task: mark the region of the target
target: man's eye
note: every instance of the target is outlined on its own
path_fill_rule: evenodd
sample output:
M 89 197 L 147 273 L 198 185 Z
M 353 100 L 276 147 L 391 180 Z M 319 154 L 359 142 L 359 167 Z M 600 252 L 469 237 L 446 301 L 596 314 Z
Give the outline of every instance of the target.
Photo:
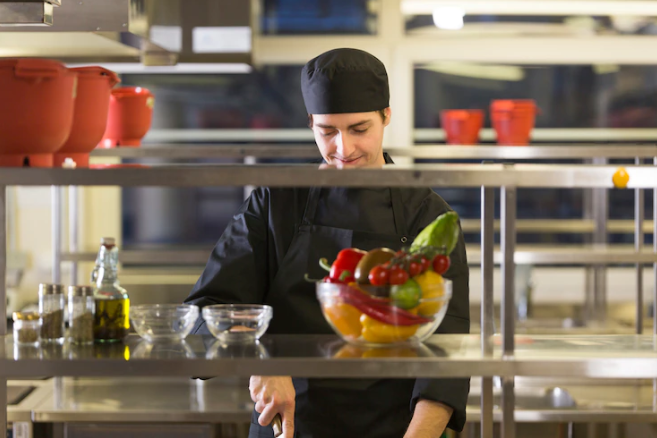
M 320 132 L 321 136 L 326 137 L 328 137 L 334 135 L 334 132 L 332 131 L 330 132 Z
M 367 132 L 367 128 L 361 130 L 355 129 L 353 131 L 358 134 L 362 134 L 366 132 Z

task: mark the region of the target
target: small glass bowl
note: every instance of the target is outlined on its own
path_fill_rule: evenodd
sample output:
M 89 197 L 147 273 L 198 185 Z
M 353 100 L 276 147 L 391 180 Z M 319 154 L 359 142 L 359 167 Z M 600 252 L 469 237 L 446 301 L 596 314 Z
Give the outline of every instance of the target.
M 215 338 L 224 343 L 245 343 L 257 341 L 266 331 L 273 315 L 273 311 L 272 307 L 265 305 L 237 304 L 219 304 L 204 307 L 202 313 L 208 328 Z
M 156 304 L 154 305 L 143 305 L 131 306 L 130 311 L 130 320 L 132 325 L 138 334 L 144 339 L 150 342 L 161 341 L 180 341 L 186 338 L 190 333 L 199 315 L 199 309 L 197 305 L 177 304 Z

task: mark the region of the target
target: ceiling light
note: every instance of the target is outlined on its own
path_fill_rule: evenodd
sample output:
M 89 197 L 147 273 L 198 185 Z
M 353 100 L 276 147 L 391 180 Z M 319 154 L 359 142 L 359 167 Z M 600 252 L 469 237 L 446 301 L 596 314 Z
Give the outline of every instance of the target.
M 657 16 L 657 2 L 650 0 L 450 0 L 402 0 L 401 6 L 403 14 L 412 15 L 423 15 L 432 14 L 436 8 L 456 6 L 464 10 L 465 14 L 472 15 L 524 15 L 533 16 L 554 15 L 558 16 L 567 15 L 589 15 L 598 16 L 602 15 L 617 16 L 633 15 L 638 16 Z
M 436 27 L 446 30 L 458 30 L 463 28 L 464 22 L 465 11 L 461 8 L 453 6 L 441 6 L 433 10 L 433 20 Z

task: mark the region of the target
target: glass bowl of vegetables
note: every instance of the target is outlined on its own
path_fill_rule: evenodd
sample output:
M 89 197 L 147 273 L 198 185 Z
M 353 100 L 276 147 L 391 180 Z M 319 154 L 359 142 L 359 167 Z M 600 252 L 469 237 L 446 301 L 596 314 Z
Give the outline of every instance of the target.
M 316 293 L 325 319 L 337 334 L 347 342 L 370 347 L 386 347 L 411 343 L 421 343 L 434 333 L 444 319 L 452 293 L 452 282 L 431 271 L 427 271 L 416 278 L 401 285 L 376 286 L 359 284 L 354 282 L 346 284 L 323 282 L 316 283 Z

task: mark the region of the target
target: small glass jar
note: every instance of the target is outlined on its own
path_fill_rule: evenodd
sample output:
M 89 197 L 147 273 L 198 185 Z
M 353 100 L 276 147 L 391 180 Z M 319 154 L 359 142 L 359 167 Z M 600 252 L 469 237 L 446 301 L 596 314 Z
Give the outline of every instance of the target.
M 76 344 L 89 344 L 94 342 L 94 316 L 95 310 L 94 289 L 89 286 L 69 286 L 68 291 L 68 304 L 69 326 L 68 337 L 70 342 Z
M 63 343 L 64 339 L 65 325 L 64 315 L 65 303 L 64 286 L 55 284 L 45 284 L 43 283 L 39 285 L 39 312 L 42 321 L 41 328 L 41 342 L 56 342 Z
M 28 346 L 39 346 L 41 329 L 41 319 L 39 314 L 35 312 L 13 312 L 13 332 L 15 345 Z

